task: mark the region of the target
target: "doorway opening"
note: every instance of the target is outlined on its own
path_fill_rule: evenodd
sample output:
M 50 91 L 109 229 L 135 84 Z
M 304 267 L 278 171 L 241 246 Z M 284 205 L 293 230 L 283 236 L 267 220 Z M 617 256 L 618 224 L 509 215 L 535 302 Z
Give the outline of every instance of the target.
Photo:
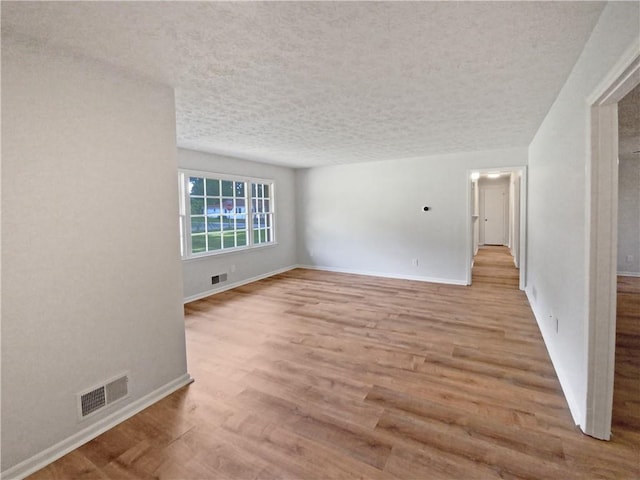
M 522 290 L 525 288 L 526 266 L 526 167 L 509 167 L 505 168 L 478 169 L 468 172 L 467 189 L 469 202 L 468 247 L 468 261 L 467 284 L 471 286 L 473 279 L 473 269 L 479 259 L 478 254 L 480 250 L 490 249 L 494 253 L 501 252 L 500 263 L 506 258 L 510 258 L 518 273 L 517 287 Z M 492 258 L 497 261 L 498 255 L 485 255 L 481 255 L 482 268 L 486 270 L 487 264 Z
M 640 324 L 640 84 L 618 102 L 618 202 L 617 206 L 618 218 L 617 291 L 615 361 L 612 418 L 612 435 L 618 435 L 629 428 L 640 431 L 640 417 L 636 414 L 640 401 L 640 389 L 637 384 L 640 377 L 640 332 L 637 328 Z
M 583 431 L 587 434 L 607 441 L 611 434 L 615 366 L 618 253 L 618 167 L 619 146 L 618 126 L 618 103 L 640 83 L 640 59 L 636 45 L 632 45 L 589 99 L 591 136 L 588 165 L 589 181 L 587 192 L 587 230 L 586 234 L 588 275 L 585 285 L 588 327 L 587 340 L 587 407 Z

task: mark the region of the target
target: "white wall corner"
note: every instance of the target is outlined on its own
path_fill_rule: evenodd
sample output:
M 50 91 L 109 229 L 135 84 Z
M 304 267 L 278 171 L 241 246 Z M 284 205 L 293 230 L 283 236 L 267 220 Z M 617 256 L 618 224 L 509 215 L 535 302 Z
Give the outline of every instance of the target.
M 571 383 L 569 381 L 568 374 L 564 370 L 559 362 L 557 362 L 547 347 L 547 353 L 551 361 L 555 371 L 574 422 L 578 426 L 582 429 L 584 428 L 585 410 L 585 406 L 581 406 L 581 404 L 577 399 L 570 387 Z M 524 290 L 544 341 L 545 347 L 551 343 L 546 334 L 543 321 L 545 318 L 538 310 L 529 287 Z

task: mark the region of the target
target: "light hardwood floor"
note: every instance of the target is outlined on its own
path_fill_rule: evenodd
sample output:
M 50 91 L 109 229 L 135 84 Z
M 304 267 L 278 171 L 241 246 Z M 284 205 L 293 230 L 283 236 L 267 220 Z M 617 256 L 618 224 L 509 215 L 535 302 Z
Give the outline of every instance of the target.
M 295 479 L 364 478 L 381 479 L 636 479 L 640 476 L 639 427 L 637 285 L 630 287 L 629 321 L 620 323 L 613 441 L 604 443 L 581 434 L 572 420 L 525 295 L 517 289 L 517 272 L 504 248 L 481 248 L 474 267 L 472 287 L 452 286 L 305 270 L 295 270 L 187 305 L 185 309 L 189 370 L 196 381 L 32 476 L 33 479 L 102 478 L 241 479 Z

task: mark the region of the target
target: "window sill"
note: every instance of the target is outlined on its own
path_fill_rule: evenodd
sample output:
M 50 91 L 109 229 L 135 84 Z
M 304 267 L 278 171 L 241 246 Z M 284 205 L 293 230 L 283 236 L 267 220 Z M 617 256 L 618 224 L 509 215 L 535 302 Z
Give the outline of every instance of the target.
M 182 257 L 182 262 L 188 263 L 199 260 L 204 259 L 209 259 L 213 257 L 224 256 L 236 254 L 242 254 L 257 250 L 265 249 L 278 246 L 278 242 L 271 242 L 271 243 L 255 246 L 241 247 L 235 248 L 232 250 L 224 250 L 193 255 L 191 256 Z

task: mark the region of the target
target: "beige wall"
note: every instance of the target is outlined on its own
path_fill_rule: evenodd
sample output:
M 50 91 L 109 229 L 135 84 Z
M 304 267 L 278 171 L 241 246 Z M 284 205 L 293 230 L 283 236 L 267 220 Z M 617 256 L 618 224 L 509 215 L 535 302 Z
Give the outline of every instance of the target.
M 106 418 L 186 377 L 186 366 L 177 213 L 174 90 L 124 76 L 102 65 L 21 44 L 3 35 L 2 63 L 2 471 L 33 460 L 50 447 L 54 451 Z M 130 398 L 82 422 L 77 417 L 76 394 L 124 372 L 129 372 Z

